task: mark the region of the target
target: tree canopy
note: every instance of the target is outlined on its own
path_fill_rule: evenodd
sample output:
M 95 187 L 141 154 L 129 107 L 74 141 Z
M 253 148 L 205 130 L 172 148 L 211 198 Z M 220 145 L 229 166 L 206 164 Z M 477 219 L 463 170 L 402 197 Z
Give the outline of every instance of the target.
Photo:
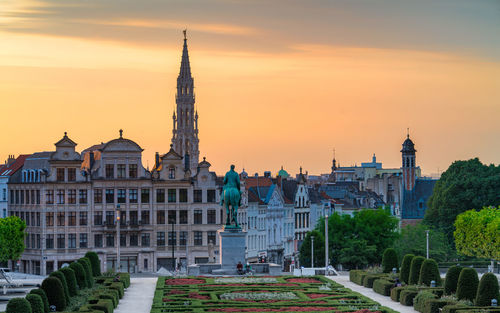
M 311 267 L 311 245 L 312 243 L 311 236 L 314 236 L 314 267 L 324 267 L 325 263 L 325 244 L 324 235 L 316 230 L 307 233 L 305 238 L 300 248 L 300 253 L 299 257 L 300 265 L 306 267 Z
M 5 262 L 9 260 L 16 260 L 20 257 L 23 252 L 25 248 L 24 242 L 26 223 L 17 216 L 11 216 L 4 218 L 0 218 L 0 262 Z

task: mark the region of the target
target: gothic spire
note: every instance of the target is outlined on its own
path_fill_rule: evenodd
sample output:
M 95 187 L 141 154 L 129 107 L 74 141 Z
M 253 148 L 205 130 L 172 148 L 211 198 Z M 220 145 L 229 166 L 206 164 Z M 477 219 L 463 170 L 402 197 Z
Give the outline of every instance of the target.
M 180 78 L 191 78 L 191 72 L 189 58 L 187 43 L 187 38 L 186 33 L 187 29 L 183 31 L 184 35 L 184 41 L 182 57 L 180 70 L 179 77 Z

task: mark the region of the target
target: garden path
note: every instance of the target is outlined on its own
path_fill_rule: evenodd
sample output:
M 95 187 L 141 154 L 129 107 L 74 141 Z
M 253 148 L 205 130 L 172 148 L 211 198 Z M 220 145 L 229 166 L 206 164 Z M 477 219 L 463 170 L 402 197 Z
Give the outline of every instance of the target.
M 131 277 L 131 283 L 129 287 L 126 291 L 123 298 L 119 302 L 118 307 L 113 311 L 116 313 L 149 313 L 151 310 L 153 299 L 157 281 L 158 277 Z
M 374 292 L 373 289 L 363 287 L 351 282 L 348 275 L 342 274 L 339 276 L 328 276 L 326 277 L 342 285 L 371 299 L 379 303 L 383 306 L 390 308 L 398 312 L 403 313 L 419 313 L 414 310 L 412 306 L 405 306 L 397 302 L 392 301 L 390 297 L 383 296 L 379 294 Z

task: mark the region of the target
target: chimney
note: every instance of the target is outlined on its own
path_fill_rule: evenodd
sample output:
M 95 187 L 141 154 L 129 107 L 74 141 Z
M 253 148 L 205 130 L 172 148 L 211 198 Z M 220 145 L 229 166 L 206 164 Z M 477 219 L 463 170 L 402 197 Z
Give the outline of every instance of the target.
M 159 162 L 160 157 L 159 156 L 159 152 L 156 152 L 155 157 L 155 168 L 158 168 L 160 161 Z
M 184 167 L 185 165 L 185 170 L 188 170 L 190 167 L 190 158 L 188 153 L 186 153 L 184 157 L 184 163 L 185 161 Z
M 89 154 L 89 169 L 91 170 L 93 167 L 95 160 L 94 156 L 94 152 L 92 151 L 90 151 Z
M 8 157 L 7 164 L 9 165 L 15 162 L 15 158 L 14 155 L 9 155 Z

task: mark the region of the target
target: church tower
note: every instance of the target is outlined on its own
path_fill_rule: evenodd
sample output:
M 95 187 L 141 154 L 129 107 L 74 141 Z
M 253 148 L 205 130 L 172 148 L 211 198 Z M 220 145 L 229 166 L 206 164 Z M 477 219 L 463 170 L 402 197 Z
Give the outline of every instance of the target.
M 187 44 L 186 30 L 184 30 L 184 42 L 180 70 L 177 80 L 176 109 L 173 114 L 173 131 L 172 144 L 175 151 L 184 158 L 184 164 L 189 165 L 192 175 L 196 174 L 199 160 L 198 118 L 198 114 L 194 107 L 195 102 L 194 87 L 194 81 L 191 72 Z
M 413 190 L 415 186 L 416 176 L 416 165 L 415 154 L 416 152 L 413 141 L 409 138 L 409 134 L 408 132 L 407 137 L 402 146 L 402 151 L 401 149 L 402 157 L 402 162 L 403 182 L 404 188 L 409 191 Z

